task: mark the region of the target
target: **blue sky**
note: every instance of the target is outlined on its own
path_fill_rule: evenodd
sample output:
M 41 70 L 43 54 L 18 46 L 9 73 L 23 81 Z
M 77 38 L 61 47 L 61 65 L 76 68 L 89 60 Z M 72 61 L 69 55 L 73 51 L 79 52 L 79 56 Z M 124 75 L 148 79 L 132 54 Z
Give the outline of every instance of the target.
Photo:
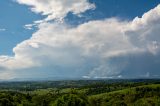
M 122 77 L 126 78 L 143 77 L 157 77 L 160 75 L 158 63 L 160 63 L 159 48 L 160 43 L 158 35 L 160 34 L 159 29 L 159 15 L 157 12 L 159 9 L 160 0 L 86 0 L 76 1 L 72 0 L 64 1 L 48 0 L 45 2 L 42 0 L 39 2 L 36 0 L 31 1 L 23 0 L 1 0 L 0 3 L 0 58 L 0 68 L 1 76 L 9 79 L 22 77 L 22 78 L 45 77 L 72 77 L 71 72 L 77 77 L 97 78 L 95 77 L 117 78 Z M 31 29 L 27 29 L 25 25 L 31 26 Z M 35 23 L 40 20 L 42 22 Z
M 70 24 L 77 24 L 79 23 L 88 21 L 93 20 L 104 19 L 113 17 L 117 17 L 123 20 L 126 19 L 126 20 L 130 20 L 138 16 L 141 17 L 144 13 L 157 6 L 160 2 L 160 0 L 128 0 L 122 0 L 124 1 L 118 0 L 91 0 L 89 1 L 96 4 L 96 9 L 94 10 L 90 10 L 82 14 L 86 17 L 80 18 L 81 19 L 78 22 L 77 19 L 79 19 L 77 16 L 70 14 L 68 16 L 66 20 L 69 21 Z
M 42 19 L 44 17 L 39 14 L 36 14 L 30 11 L 29 8 L 29 7 L 22 5 L 16 4 L 18 3 L 11 1 L 13 0 L 1 0 L 0 3 L 0 14 L 1 12 L 0 19 L 0 28 L 2 29 L 6 29 L 5 31 L 1 31 L 0 34 L 0 54 L 3 55 L 13 55 L 12 49 L 19 43 L 24 40 L 30 38 L 32 34 L 35 30 L 26 30 L 24 27 L 25 24 L 27 24 L 31 23 L 36 20 Z

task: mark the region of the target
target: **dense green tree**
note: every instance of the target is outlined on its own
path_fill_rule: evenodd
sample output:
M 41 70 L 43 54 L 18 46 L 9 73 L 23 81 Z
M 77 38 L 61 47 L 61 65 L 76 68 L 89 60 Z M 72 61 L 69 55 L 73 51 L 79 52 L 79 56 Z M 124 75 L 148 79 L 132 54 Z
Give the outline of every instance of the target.
M 53 106 L 87 106 L 88 104 L 87 98 L 83 96 L 76 94 L 68 94 L 64 95 L 56 100 L 52 105 Z
M 0 106 L 15 106 L 13 102 L 12 102 L 6 98 L 2 98 L 1 100 L 0 98 Z

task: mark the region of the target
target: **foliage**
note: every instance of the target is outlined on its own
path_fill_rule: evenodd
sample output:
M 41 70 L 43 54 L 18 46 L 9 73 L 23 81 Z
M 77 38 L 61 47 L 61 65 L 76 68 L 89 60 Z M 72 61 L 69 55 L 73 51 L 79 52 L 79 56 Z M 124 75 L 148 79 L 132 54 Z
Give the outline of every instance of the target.
M 64 95 L 56 100 L 54 104 L 51 106 L 87 106 L 88 104 L 87 98 L 81 95 L 71 94 L 68 94 Z
M 0 93 L 0 106 L 160 106 L 160 86 L 159 81 L 133 82 L 118 82 L 108 83 L 108 81 L 106 81 L 106 83 L 103 79 L 102 81 L 77 81 L 71 81 L 70 86 L 68 86 L 69 85 L 69 81 L 67 81 L 67 87 L 64 83 L 64 85 L 61 83 L 66 81 L 60 81 L 62 87 L 59 86 L 59 83 L 56 87 L 51 87 L 54 82 L 49 82 L 49 85 L 43 83 L 46 83 L 44 82 L 32 82 L 30 83 L 28 82 L 27 81 L 27 86 L 31 86 L 31 89 L 21 89 L 26 83 L 26 82 L 19 82 L 17 83 L 19 84 L 13 83 L 17 85 L 17 89 L 15 85 L 12 90 L 10 87 L 10 82 L 7 89 L 7 85 L 5 85 L 6 89 L 0 87 L 1 88 Z M 40 88 L 37 88 L 37 84 L 38 84 Z M 91 84 L 87 83 L 91 82 Z M 45 85 L 44 89 L 43 85 Z

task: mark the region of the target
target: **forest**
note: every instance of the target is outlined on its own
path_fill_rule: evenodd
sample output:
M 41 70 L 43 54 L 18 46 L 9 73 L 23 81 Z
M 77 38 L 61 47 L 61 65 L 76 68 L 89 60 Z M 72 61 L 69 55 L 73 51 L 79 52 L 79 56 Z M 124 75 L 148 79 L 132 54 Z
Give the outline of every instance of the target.
M 76 80 L 54 81 L 28 81 L 0 82 L 0 106 L 160 106 L 160 80 L 158 79 L 135 79 L 129 80 L 125 79 L 109 80 L 105 79 L 107 80 Z

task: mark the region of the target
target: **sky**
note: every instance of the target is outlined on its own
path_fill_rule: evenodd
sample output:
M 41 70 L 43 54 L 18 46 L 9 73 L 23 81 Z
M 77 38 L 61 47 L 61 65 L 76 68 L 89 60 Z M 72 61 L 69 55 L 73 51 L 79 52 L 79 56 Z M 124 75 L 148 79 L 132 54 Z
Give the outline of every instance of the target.
M 160 22 L 160 0 L 1 0 L 0 3 L 0 79 L 6 80 L 18 78 L 72 78 L 126 78 L 159 78 L 160 76 Z

